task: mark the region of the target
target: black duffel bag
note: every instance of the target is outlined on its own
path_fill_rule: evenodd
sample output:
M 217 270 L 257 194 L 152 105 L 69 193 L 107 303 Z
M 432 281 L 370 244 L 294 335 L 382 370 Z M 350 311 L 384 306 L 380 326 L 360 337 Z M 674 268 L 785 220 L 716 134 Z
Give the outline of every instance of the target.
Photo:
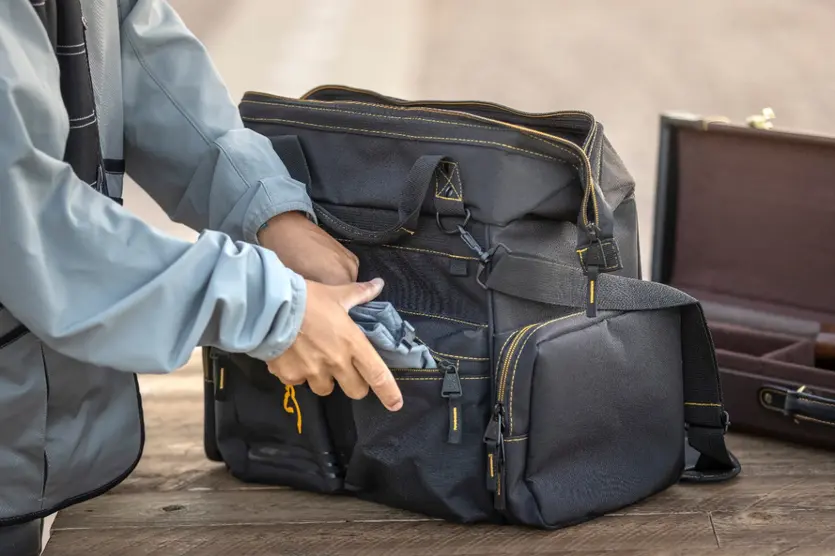
M 360 280 L 382 277 L 387 284 L 379 299 L 392 302 L 439 364 L 437 369 L 392 369 L 404 396 L 404 408 L 390 414 L 373 395 L 352 402 L 338 388 L 328 397 L 318 397 L 305 387 L 284 387 L 260 361 L 207 349 L 206 452 L 242 480 L 280 484 L 318 492 L 340 492 L 453 521 L 515 523 L 551 529 L 577 523 L 635 503 L 680 481 L 720 481 L 736 476 L 741 468 L 724 443 L 729 418 L 723 409 L 712 343 L 698 301 L 673 288 L 641 280 L 634 184 L 594 117 L 584 112 L 528 114 L 483 102 L 409 102 L 344 87 L 320 87 L 299 100 L 248 92 L 240 107 L 245 124 L 269 138 L 293 177 L 307 185 L 320 224 L 360 258 Z

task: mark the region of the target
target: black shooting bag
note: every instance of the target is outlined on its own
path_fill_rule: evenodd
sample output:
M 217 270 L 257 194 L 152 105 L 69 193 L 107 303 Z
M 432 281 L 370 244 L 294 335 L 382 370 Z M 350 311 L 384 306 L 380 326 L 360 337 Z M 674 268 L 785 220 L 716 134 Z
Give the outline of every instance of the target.
M 239 106 L 246 125 L 269 138 L 293 177 L 307 185 L 320 225 L 360 257 L 360 280 L 382 277 L 387 284 L 379 299 L 392 303 L 439 363 L 437 369 L 392 369 L 404 396 L 404 408 L 392 414 L 372 395 L 352 402 L 340 390 L 320 398 L 305 387 L 284 387 L 260 361 L 206 349 L 206 452 L 242 480 L 280 484 L 318 492 L 338 492 L 457 522 L 515 523 L 550 529 L 584 521 L 639 501 L 680 481 L 721 481 L 735 476 L 741 468 L 724 444 L 729 419 L 723 408 L 712 341 L 698 301 L 671 287 L 641 280 L 634 184 L 595 118 L 582 111 L 530 114 L 483 102 L 410 102 L 343 87 L 320 87 L 299 100 L 249 92 Z

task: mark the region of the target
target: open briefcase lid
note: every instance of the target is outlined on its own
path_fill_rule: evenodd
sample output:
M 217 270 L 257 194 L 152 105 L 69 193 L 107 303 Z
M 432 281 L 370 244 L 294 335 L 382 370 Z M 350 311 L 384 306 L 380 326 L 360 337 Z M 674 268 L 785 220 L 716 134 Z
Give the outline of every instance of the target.
M 667 113 L 661 116 L 651 279 L 677 287 L 703 301 L 708 318 L 731 319 L 741 311 L 761 316 L 763 328 L 785 329 L 787 321 L 794 321 L 795 333 L 814 335 L 823 323 L 835 324 L 835 137 L 771 130 L 766 118 L 749 118 L 749 125 L 733 124 L 724 119 L 703 118 L 687 114 Z

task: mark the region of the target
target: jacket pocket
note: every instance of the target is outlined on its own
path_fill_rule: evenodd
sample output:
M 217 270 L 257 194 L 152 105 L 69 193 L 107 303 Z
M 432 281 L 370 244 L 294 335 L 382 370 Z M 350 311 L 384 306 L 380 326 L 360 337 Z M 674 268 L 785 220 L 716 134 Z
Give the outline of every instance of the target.
M 243 356 L 227 354 L 213 350 L 210 380 L 213 384 L 215 395 L 215 425 L 218 449 L 233 476 L 245 481 L 282 485 L 317 492 L 335 492 L 342 489 L 342 467 L 329 434 L 326 418 L 325 399 L 316 395 L 306 386 L 285 386 L 267 370 L 266 363 Z
M 683 390 L 679 317 L 676 311 L 642 311 L 638 312 L 601 312 L 594 319 L 579 313 L 527 326 L 496 339 L 499 347 L 495 404 L 486 434 L 488 489 L 492 492 L 495 506 L 512 522 L 553 529 L 589 519 L 636 502 L 675 483 L 681 474 L 684 437 Z
M 482 433 L 489 414 L 490 386 L 489 364 L 482 361 L 440 359 L 436 354 L 439 369 L 391 369 L 403 393 L 404 405 L 398 412 L 388 412 L 373 394 L 353 403 L 353 414 L 356 431 L 356 441 L 346 474 L 346 488 L 362 498 L 404 509 L 459 522 L 485 521 L 493 513 L 488 495 L 484 488 L 484 477 Z
M 20 324 L 0 335 L 0 427 L 0 474 L 3 484 L 0 494 L 0 525 L 15 518 L 42 510 L 43 492 L 46 481 L 46 460 L 45 455 L 47 396 L 47 385 L 40 341 Z

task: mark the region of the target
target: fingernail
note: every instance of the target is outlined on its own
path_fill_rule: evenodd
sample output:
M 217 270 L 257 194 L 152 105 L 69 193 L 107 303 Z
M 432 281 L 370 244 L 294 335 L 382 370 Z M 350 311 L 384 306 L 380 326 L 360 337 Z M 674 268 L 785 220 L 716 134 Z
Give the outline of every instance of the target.
M 373 278 L 370 282 L 376 287 L 377 287 L 381 289 L 384 287 L 384 280 L 378 277 L 379 278 Z
M 399 400 L 387 408 L 391 411 L 397 411 L 401 409 L 403 405 L 403 401 L 404 400 L 400 399 Z

